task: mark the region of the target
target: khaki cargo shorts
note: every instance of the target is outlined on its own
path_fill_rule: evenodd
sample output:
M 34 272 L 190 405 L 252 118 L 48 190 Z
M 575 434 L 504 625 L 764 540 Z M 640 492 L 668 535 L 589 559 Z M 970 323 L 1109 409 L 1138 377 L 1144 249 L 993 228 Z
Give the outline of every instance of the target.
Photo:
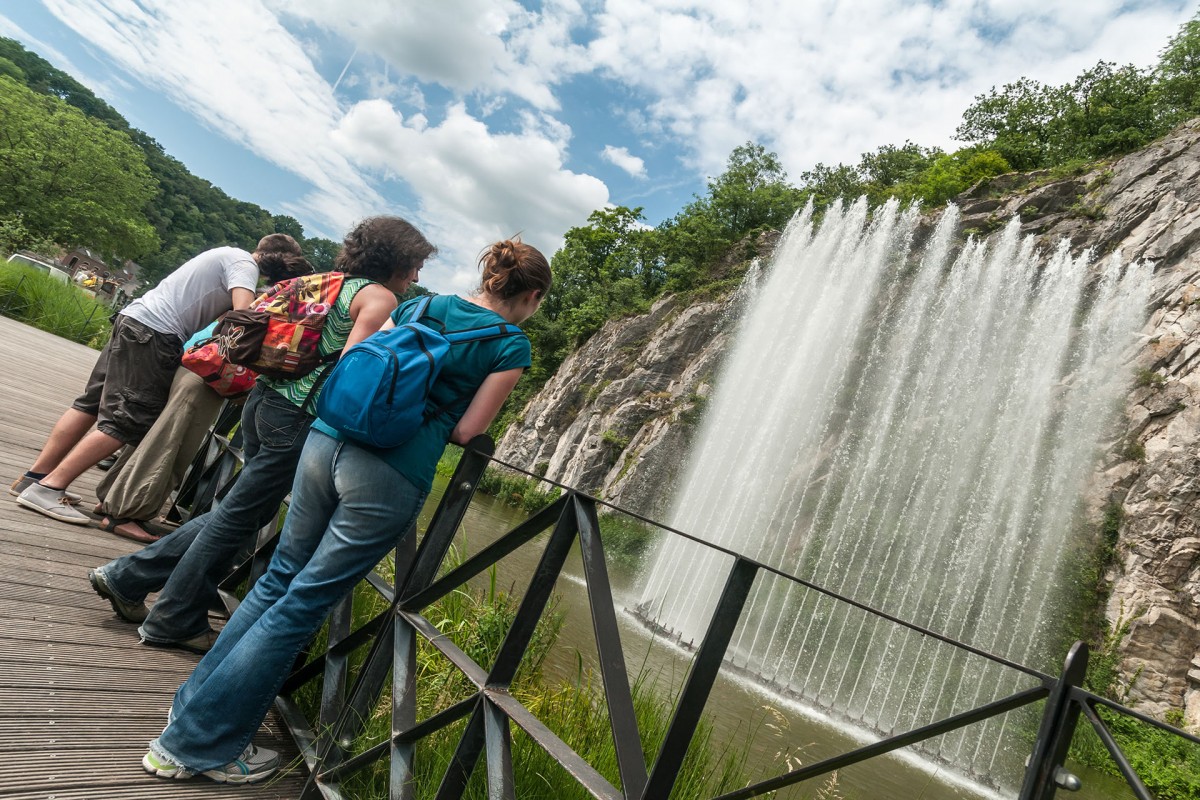
M 156 331 L 131 318 L 118 314 L 108 343 L 101 352 L 83 394 L 74 401 L 72 408 L 97 417 L 98 430 L 126 443 L 136 443 L 142 439 L 165 407 L 175 372 L 180 362 L 182 343 L 177 336 Z

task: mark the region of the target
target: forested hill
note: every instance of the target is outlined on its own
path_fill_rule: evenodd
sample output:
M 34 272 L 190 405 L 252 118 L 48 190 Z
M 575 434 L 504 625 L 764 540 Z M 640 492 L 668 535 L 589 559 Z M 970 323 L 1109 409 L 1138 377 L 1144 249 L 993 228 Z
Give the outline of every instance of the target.
M 305 238 L 299 221 L 236 199 L 191 172 L 146 133 L 131 126 L 122 115 L 80 83 L 13 39 L 0 38 L 0 117 L 7 135 L 0 145 L 0 248 L 83 246 L 95 248 L 107 257 L 132 258 L 142 265 L 141 277 L 152 284 L 199 251 L 226 244 L 250 248 L 265 234 L 285 231 L 303 242 L 310 259 L 321 269 L 330 268 L 338 244 L 320 237 Z

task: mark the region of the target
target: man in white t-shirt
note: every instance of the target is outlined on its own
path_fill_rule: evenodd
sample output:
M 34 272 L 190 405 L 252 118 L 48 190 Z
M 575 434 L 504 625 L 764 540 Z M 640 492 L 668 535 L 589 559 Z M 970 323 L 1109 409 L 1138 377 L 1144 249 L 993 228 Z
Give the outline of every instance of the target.
M 228 310 L 247 308 L 254 297 L 260 272 L 272 282 L 312 271 L 295 240 L 286 234 L 272 234 L 262 239 L 253 253 L 227 246 L 208 250 L 185 263 L 144 296 L 129 303 L 116 317 L 109 343 L 102 350 L 84 392 L 60 418 L 31 468 L 9 488 L 19 504 L 64 522 L 88 525 L 90 518 L 72 506 L 82 498 L 65 490 L 78 476 L 125 444 L 139 442 L 164 408 L 185 340 Z

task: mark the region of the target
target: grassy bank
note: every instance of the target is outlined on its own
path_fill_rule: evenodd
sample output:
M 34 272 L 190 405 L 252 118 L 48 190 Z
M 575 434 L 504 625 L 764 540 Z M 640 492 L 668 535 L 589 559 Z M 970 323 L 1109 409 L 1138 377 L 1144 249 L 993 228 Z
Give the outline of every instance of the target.
M 108 319 L 112 312 L 108 306 L 97 301 L 78 287 L 57 281 L 46 275 L 21 265 L 0 261 L 0 314 L 62 337 L 99 349 L 106 343 L 111 329 Z
M 514 696 L 613 784 L 620 786 L 615 749 L 599 678 L 581 665 L 574 681 L 553 686 L 543 675 L 542 666 L 564 622 L 553 610 L 542 618 L 511 688 Z M 496 589 L 494 577 L 487 589 L 461 588 L 424 611 L 428 619 L 479 664 L 490 664 L 515 617 L 517 600 Z M 729 747 L 713 742 L 711 726 L 703 724 L 688 754 L 672 799 L 712 797 L 746 784 L 747 747 Z M 525 800 L 583 800 L 589 796 L 538 746 L 514 726 L 512 749 L 517 796 Z M 424 719 L 474 694 L 476 688 L 432 647 L 422 641 L 417 660 L 418 719 Z M 671 693 L 649 675 L 642 675 L 632 688 L 644 754 L 651 759 L 664 738 L 672 710 Z M 432 797 L 466 723 L 461 721 L 421 741 L 415 758 L 416 797 Z M 389 796 L 386 758 L 342 785 L 347 796 L 368 800 Z M 364 732 L 353 744 L 352 753 L 359 753 L 389 738 L 391 698 L 386 691 Z M 356 599 L 356 625 L 381 609 L 381 602 L 373 591 L 360 585 Z M 313 720 L 318 703 L 318 686 L 308 685 L 296 696 Z M 473 776 L 466 797 L 486 799 L 485 770 L 481 764 Z

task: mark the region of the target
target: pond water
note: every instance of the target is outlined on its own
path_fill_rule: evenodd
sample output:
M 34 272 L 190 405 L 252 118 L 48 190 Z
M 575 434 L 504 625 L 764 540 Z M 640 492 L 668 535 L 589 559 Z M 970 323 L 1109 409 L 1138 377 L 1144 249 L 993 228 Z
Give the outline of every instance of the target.
M 723 667 L 704 709 L 713 726 L 716 745 L 749 749 L 747 770 L 754 781 L 763 780 L 850 750 L 874 740 L 775 694 Z M 1015 797 L 1017 792 L 991 789 L 965 779 L 940 766 L 902 752 L 841 769 L 837 777 L 838 796 L 847 800 L 944 800 Z M 632 613 L 640 593 L 637 570 L 610 566 L 610 575 L 626 664 L 631 680 L 642 674 L 661 690 L 673 698 L 685 679 L 693 654 L 654 636 Z M 546 661 L 544 672 L 552 682 L 575 682 L 580 667 L 597 669 L 598 662 L 581 559 L 577 550 L 573 551 L 555 588 L 557 609 L 565 619 L 556 647 Z M 527 518 L 525 514 L 481 493 L 475 498 L 460 529 L 456 546 L 473 555 Z M 545 533 L 497 563 L 496 586 L 520 598 L 547 541 Z M 1085 788 L 1070 797 L 1103 800 L 1134 797 L 1119 779 L 1076 768 Z M 824 780 L 817 778 L 778 793 L 777 798 L 816 798 Z M 439 479 L 421 517 L 423 528 L 441 496 L 446 480 Z M 482 587 L 489 579 L 486 573 L 477 579 Z

